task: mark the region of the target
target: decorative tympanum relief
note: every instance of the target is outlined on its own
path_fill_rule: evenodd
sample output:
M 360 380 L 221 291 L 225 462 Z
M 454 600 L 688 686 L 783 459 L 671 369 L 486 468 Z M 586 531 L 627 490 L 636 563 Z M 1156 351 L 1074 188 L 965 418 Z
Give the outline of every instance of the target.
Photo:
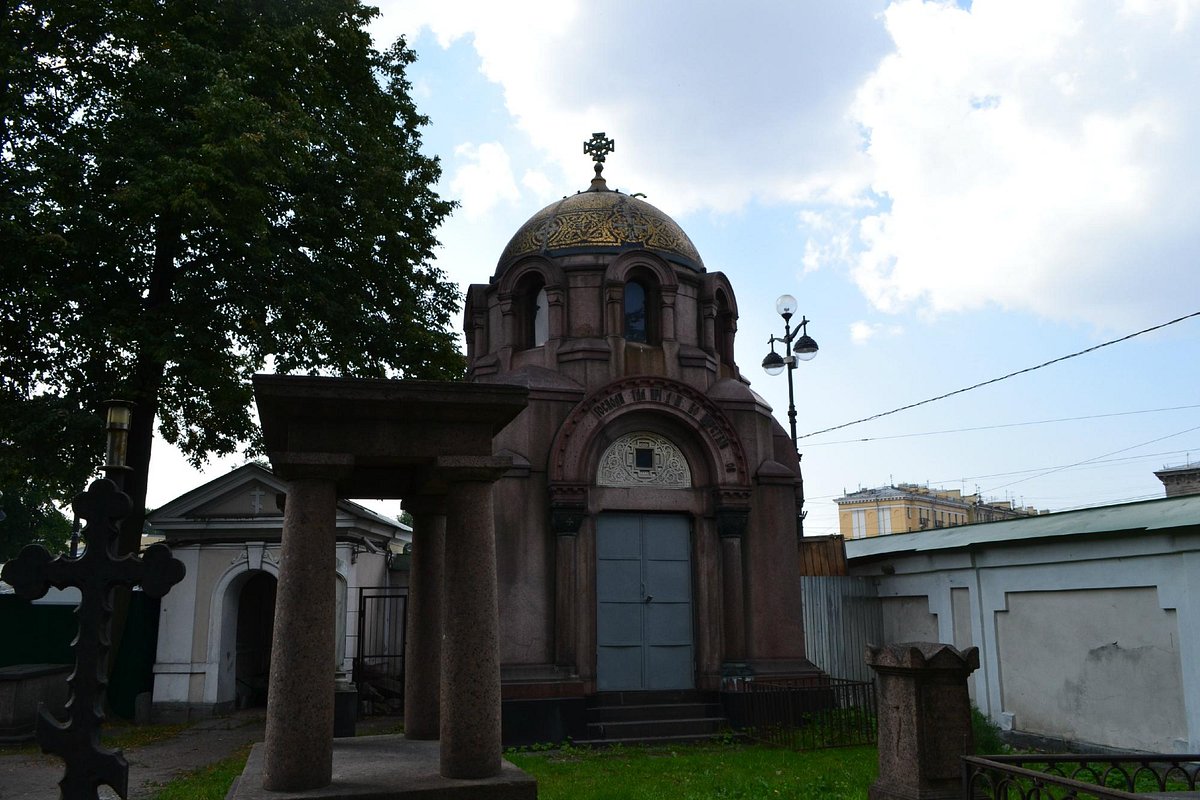
M 669 440 L 654 433 L 642 431 L 625 434 L 611 444 L 600 459 L 597 480 L 598 486 L 623 487 L 652 486 L 660 488 L 689 488 L 692 484 L 689 466 L 681 451 Z

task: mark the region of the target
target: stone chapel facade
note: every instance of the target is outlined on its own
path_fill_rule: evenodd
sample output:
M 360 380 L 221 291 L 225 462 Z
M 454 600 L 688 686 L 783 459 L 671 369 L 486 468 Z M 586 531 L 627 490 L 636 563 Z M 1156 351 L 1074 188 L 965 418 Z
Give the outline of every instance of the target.
M 799 464 L 792 442 L 763 399 L 750 389 L 733 358 L 738 306 L 727 276 L 707 271 L 692 241 L 672 219 L 637 196 L 608 189 L 599 157 L 591 187 L 537 212 L 509 241 L 488 284 L 469 287 L 464 318 L 470 380 L 528 387 L 529 405 L 496 439 L 497 454 L 512 456 L 515 467 L 494 486 L 504 718 L 536 719 L 546 733 L 571 735 L 574 716 L 587 697 L 601 692 L 715 690 L 729 677 L 803 675 L 817 671 L 804 657 L 796 518 L 804 499 Z

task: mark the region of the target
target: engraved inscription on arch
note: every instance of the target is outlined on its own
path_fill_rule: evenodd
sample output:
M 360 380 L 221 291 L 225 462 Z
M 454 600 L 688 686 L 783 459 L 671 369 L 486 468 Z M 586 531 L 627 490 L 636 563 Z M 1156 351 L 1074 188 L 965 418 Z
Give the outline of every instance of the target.
M 659 488 L 690 488 L 692 484 L 690 469 L 682 452 L 669 440 L 655 433 L 641 431 L 623 435 L 608 447 L 600 459 L 596 481 L 598 486 L 623 487 L 651 486 Z

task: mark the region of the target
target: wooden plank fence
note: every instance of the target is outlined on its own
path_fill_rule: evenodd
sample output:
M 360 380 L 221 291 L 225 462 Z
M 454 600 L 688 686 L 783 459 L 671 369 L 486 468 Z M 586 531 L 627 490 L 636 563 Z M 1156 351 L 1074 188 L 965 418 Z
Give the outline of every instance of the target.
M 872 681 L 875 677 L 864 661 L 866 644 L 883 644 L 882 611 L 873 579 L 845 576 L 801 576 L 805 643 L 808 658 L 832 677 L 860 681 Z

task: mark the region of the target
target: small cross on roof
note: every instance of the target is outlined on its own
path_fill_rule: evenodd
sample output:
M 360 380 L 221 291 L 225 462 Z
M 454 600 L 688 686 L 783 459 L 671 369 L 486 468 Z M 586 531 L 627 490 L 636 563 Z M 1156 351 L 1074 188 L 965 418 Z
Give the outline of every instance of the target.
M 605 132 L 594 132 L 590 140 L 584 141 L 584 153 L 591 156 L 596 163 L 595 167 L 596 177 L 600 179 L 606 155 L 615 151 L 615 143 L 613 139 L 607 138 Z

